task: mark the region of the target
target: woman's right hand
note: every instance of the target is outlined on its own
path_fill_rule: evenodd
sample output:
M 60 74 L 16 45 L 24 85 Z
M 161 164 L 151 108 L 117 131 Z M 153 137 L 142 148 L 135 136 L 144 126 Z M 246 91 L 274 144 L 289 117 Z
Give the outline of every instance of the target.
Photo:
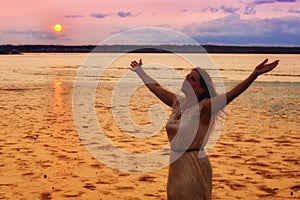
M 139 62 L 135 61 L 132 61 L 131 64 L 131 70 L 136 72 L 137 69 L 142 67 L 142 59 L 140 59 Z

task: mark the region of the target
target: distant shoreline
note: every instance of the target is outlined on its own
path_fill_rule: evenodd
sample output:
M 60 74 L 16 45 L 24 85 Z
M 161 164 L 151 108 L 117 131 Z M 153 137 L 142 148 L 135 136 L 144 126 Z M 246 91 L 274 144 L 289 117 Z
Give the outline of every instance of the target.
M 225 53 L 248 54 L 300 54 L 300 47 L 286 47 L 276 46 L 272 47 L 268 46 L 234 46 L 212 45 L 152 45 L 105 45 L 101 46 L 91 45 L 79 45 L 75 46 L 63 45 L 0 45 L 0 54 L 11 54 L 34 53 L 87 53 L 91 52 L 108 53 L 122 53 L 126 52 L 133 53 Z

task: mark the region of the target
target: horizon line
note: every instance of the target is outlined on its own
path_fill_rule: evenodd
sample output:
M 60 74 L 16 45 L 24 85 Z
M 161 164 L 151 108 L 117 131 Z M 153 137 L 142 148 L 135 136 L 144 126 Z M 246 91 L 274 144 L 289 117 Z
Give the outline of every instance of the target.
M 232 47 L 265 47 L 274 48 L 278 47 L 283 48 L 300 48 L 300 45 L 294 44 L 296 45 L 291 45 L 273 44 L 274 45 L 268 44 L 215 44 L 211 43 L 207 44 L 152 44 L 154 45 L 148 44 L 97 44 L 99 45 L 93 44 L 12 44 L 6 43 L 8 44 L 0 44 L 0 46 L 71 46 L 69 47 L 76 46 L 213 46 Z

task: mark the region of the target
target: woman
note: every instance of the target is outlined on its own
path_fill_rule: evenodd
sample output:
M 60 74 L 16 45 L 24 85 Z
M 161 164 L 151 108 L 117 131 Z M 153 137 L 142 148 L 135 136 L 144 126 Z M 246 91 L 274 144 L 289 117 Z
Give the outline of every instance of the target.
M 211 79 L 206 71 L 200 68 L 193 69 L 186 77 L 182 85 L 181 90 L 185 96 L 181 97 L 163 88 L 154 80 L 146 74 L 142 67 L 142 60 L 131 62 L 131 69 L 138 74 L 148 88 L 153 93 L 164 103 L 172 108 L 172 112 L 170 118 L 167 123 L 166 128 L 169 140 L 171 144 L 171 150 L 169 171 L 167 187 L 167 196 L 169 200 L 178 199 L 178 200 L 187 199 L 191 200 L 198 199 L 206 200 L 211 199 L 212 181 L 212 169 L 209 160 L 207 156 L 200 156 L 199 151 L 204 152 L 203 148 L 206 143 L 206 139 L 217 115 L 224 107 L 248 88 L 255 80 L 258 76 L 274 69 L 279 64 L 278 60 L 268 64 L 268 58 L 259 64 L 247 78 L 232 89 L 224 94 L 218 95 L 215 91 Z

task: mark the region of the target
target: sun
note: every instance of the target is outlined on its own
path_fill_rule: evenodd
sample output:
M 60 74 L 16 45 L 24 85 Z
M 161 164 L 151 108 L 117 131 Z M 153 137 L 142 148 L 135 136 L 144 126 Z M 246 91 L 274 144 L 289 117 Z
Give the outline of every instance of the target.
M 58 32 L 62 31 L 62 27 L 63 29 L 62 25 L 58 24 L 56 24 L 55 26 L 54 24 L 54 29 L 57 33 Z

